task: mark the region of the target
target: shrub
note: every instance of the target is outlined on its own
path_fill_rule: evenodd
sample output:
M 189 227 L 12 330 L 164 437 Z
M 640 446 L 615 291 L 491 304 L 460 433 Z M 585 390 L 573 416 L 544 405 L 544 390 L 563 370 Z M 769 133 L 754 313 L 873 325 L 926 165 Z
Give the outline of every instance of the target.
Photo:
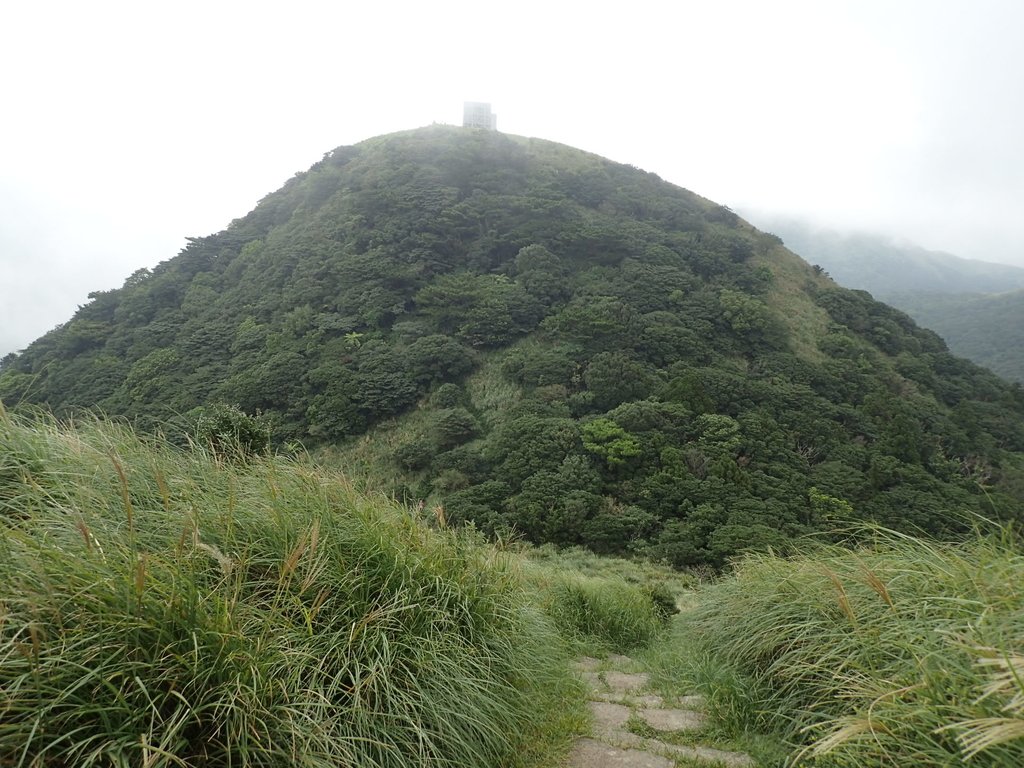
M 667 621 L 674 615 L 679 613 L 675 597 L 669 589 L 663 584 L 655 584 L 645 587 L 645 592 L 654 606 L 656 614 L 664 621 Z
M 546 612 L 551 616 L 562 635 L 588 646 L 597 646 L 601 649 L 622 652 L 647 646 L 665 630 L 667 617 L 654 599 L 652 587 L 628 583 L 620 578 L 609 578 L 585 575 L 566 570 L 534 565 L 529 574 Z
M 464 389 L 458 385 L 453 383 L 444 383 L 439 386 L 431 396 L 431 404 L 439 408 L 451 408 L 463 405 L 467 399 Z
M 202 407 L 193 410 L 190 414 L 193 420 L 193 437 L 201 445 L 210 449 L 214 454 L 223 458 L 246 459 L 267 453 L 270 447 L 271 431 L 267 420 L 260 416 L 250 416 L 235 406 L 220 404 Z
M 442 450 L 448 449 L 461 444 L 473 437 L 478 432 L 478 425 L 475 418 L 467 409 L 460 407 L 453 407 L 439 411 L 434 417 L 432 425 L 437 445 Z
M 436 448 L 433 441 L 421 436 L 416 436 L 402 443 L 395 448 L 392 455 L 396 462 L 407 469 L 415 471 L 429 466 L 436 452 Z

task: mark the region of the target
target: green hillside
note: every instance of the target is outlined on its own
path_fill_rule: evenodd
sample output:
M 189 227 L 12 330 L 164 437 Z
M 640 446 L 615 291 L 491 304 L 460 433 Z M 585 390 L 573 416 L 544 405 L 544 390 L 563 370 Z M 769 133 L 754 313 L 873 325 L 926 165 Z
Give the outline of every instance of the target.
M 893 295 L 889 301 L 910 314 L 923 326 L 933 329 L 945 339 L 953 352 L 988 368 L 1009 380 L 1024 383 L 1024 291 L 1013 291 L 1008 293 L 939 295 L 928 293 L 909 293 Z
M 757 219 L 758 223 L 781 236 L 789 248 L 809 261 L 819 265 L 842 286 L 863 290 L 910 315 L 921 326 L 935 331 L 945 340 L 953 353 L 988 368 L 1011 381 L 1024 381 L 1024 268 L 969 260 L 907 244 L 900 244 L 881 236 L 863 233 L 847 234 L 813 227 L 806 223 L 787 218 L 764 216 Z
M 361 467 L 389 492 L 408 502 L 442 502 L 449 522 L 472 522 L 486 533 L 588 547 L 599 552 L 639 551 L 678 565 L 721 565 L 736 552 L 867 519 L 941 536 L 967 527 L 971 512 L 1016 518 L 1024 491 L 1024 393 L 947 351 L 941 339 L 900 312 L 836 284 L 728 210 L 642 171 L 550 142 L 450 127 L 434 127 L 377 138 L 333 151 L 220 233 L 193 241 L 179 256 L 130 277 L 122 289 L 95 294 L 73 319 L 2 363 L 0 397 L 6 404 L 44 403 L 60 414 L 96 407 L 182 440 L 206 405 L 225 402 L 264 416 L 279 444 L 299 441 L 350 468 Z

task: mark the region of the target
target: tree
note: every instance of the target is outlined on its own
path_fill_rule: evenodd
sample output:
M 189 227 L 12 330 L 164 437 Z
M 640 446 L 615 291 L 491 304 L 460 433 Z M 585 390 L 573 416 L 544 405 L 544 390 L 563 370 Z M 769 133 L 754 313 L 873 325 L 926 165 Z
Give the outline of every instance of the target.
M 603 554 L 620 554 L 630 552 L 651 538 L 658 531 L 660 524 L 656 516 L 635 506 L 623 506 L 606 499 L 602 506 L 582 527 L 582 539 L 584 544 L 595 552 Z
M 848 523 L 854 519 L 854 508 L 848 501 L 823 493 L 813 486 L 809 489 L 808 496 L 814 522 L 820 525 L 823 524 L 832 525 Z
M 582 428 L 582 439 L 584 448 L 605 460 L 610 468 L 626 464 L 628 460 L 641 455 L 641 449 L 636 439 L 610 419 L 600 418 L 584 424 Z
M 736 420 L 728 416 L 720 414 L 704 414 L 695 419 L 694 426 L 698 435 L 697 444 L 705 451 L 714 456 L 734 456 L 741 445 L 742 441 L 739 424 Z
M 447 449 L 471 439 L 477 432 L 479 428 L 476 420 L 469 411 L 461 407 L 451 407 L 438 412 L 433 420 L 432 427 L 436 446 L 440 449 Z
M 531 474 L 545 469 L 554 470 L 569 456 L 578 453 L 581 449 L 578 426 L 572 419 L 523 414 L 500 422 L 490 434 L 485 447 L 485 455 L 496 467 L 495 476 L 516 487 Z
M 243 461 L 267 453 L 270 447 L 271 431 L 265 419 L 259 416 L 251 416 L 234 406 L 223 404 L 195 408 L 189 415 L 193 424 L 193 437 L 200 445 L 208 447 L 214 454 L 223 458 Z
M 568 297 L 571 292 L 568 282 L 569 269 L 564 261 L 543 246 L 535 244 L 522 248 L 517 254 L 514 260 L 516 281 L 528 293 L 549 306 Z
M 439 334 L 433 334 L 416 339 L 405 352 L 406 361 L 414 378 L 423 386 L 431 386 L 438 383 L 460 379 L 474 368 L 474 358 L 471 350 L 450 336 Z
M 621 403 L 645 398 L 655 389 L 657 378 L 653 370 L 646 364 L 633 359 L 619 352 L 601 352 L 594 356 L 587 367 L 583 377 L 589 391 L 593 393 L 595 407 L 601 410 L 608 410 Z
M 513 337 L 533 328 L 540 318 L 541 306 L 518 285 L 499 275 L 478 275 L 463 272 L 441 276 L 416 294 L 415 301 L 420 311 L 432 318 L 441 332 L 454 335 L 472 346 L 483 347 L 496 346 L 510 341 Z
M 154 351 L 133 364 L 122 386 L 133 402 L 154 403 L 160 393 L 169 391 L 174 386 L 180 360 L 180 355 L 176 350 L 169 348 Z

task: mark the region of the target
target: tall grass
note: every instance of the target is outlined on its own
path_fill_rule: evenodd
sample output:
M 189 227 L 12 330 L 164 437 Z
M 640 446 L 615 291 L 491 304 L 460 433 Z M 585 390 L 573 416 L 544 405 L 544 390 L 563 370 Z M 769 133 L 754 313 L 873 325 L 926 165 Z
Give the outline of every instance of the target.
M 667 565 L 638 558 L 599 555 L 582 547 L 559 548 L 552 544 L 524 545 L 524 552 L 530 562 L 557 570 L 610 579 L 616 579 L 642 587 L 662 587 L 676 595 L 687 593 L 702 583 L 701 575 L 694 572 L 676 570 Z
M 935 543 L 888 532 L 875 532 L 873 544 L 857 551 L 821 546 L 793 558 L 754 554 L 739 563 L 734 574 L 701 592 L 698 606 L 686 616 L 675 652 L 661 658 L 661 676 L 687 679 L 705 689 L 711 711 L 733 731 L 771 728 L 791 742 L 794 763 L 833 766 L 1024 766 L 1024 559 L 1018 537 L 1008 530 L 957 545 Z
M 657 565 L 595 555 L 582 549 L 556 550 L 552 545 L 527 549 L 528 563 L 526 575 L 544 609 L 554 620 L 561 634 L 573 642 L 579 652 L 627 652 L 646 647 L 665 634 L 669 617 L 676 612 L 676 596 L 689 579 Z
M 0 412 L 0 766 L 508 766 L 529 764 L 574 726 L 581 698 L 567 669 L 565 645 L 524 588 L 518 561 L 461 533 L 429 530 L 398 506 L 357 494 L 340 475 L 277 458 L 257 459 L 242 467 L 138 437 L 122 427 L 91 422 L 73 428 L 46 421 L 27 423 Z

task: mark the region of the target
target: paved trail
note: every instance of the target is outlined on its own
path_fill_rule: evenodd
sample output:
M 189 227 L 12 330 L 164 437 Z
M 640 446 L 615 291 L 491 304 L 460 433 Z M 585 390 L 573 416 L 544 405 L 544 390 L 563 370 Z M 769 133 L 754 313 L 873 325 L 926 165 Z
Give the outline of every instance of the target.
M 666 707 L 663 698 L 655 691 L 650 690 L 647 674 L 635 671 L 638 665 L 627 657 L 614 655 L 603 661 L 585 656 L 577 662 L 577 668 L 590 689 L 590 705 L 595 719 L 591 735 L 578 739 L 565 768 L 674 768 L 678 758 L 736 768 L 754 767 L 754 761 L 746 754 L 697 745 L 685 746 L 670 744 L 658 738 L 645 738 L 626 729 L 631 717 L 639 719 L 655 732 L 668 733 L 699 729 L 705 724 L 700 697 L 692 696 L 679 699 L 677 707 Z

